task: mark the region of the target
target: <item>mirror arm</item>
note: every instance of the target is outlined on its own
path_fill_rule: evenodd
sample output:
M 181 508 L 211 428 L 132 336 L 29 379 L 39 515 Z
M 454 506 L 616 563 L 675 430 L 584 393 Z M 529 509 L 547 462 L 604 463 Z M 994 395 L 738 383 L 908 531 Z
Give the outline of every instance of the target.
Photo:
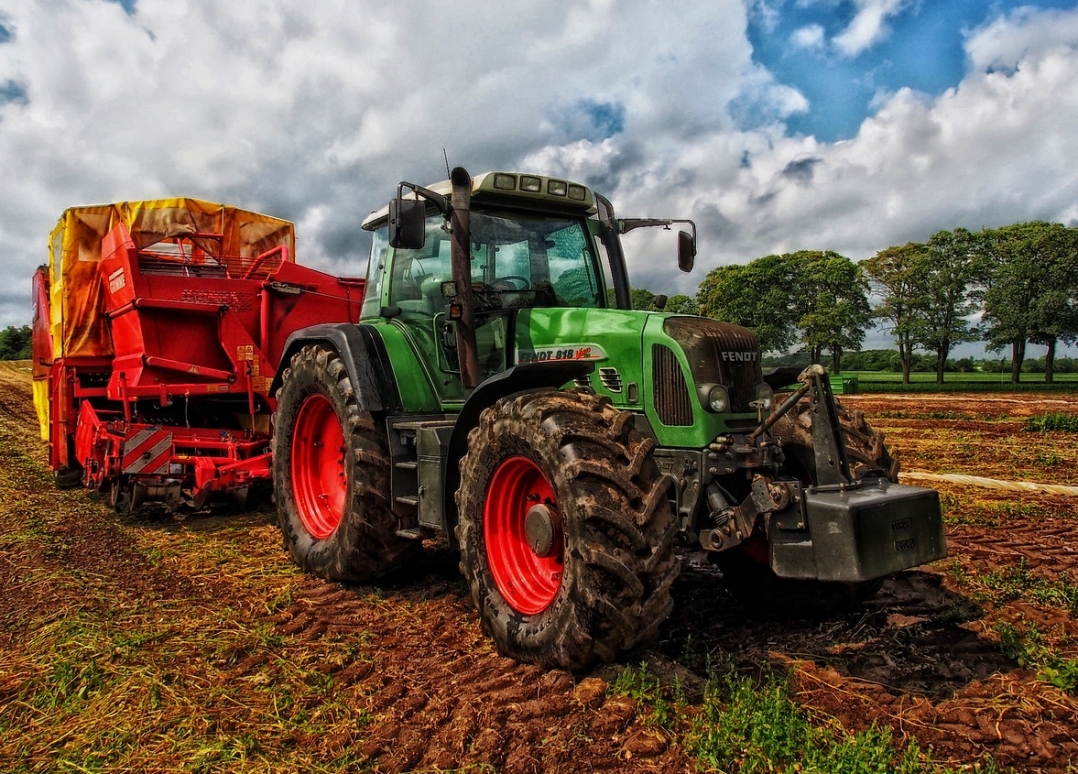
M 417 196 L 433 204 L 442 216 L 447 219 L 450 217 L 451 209 L 449 198 L 424 187 L 410 182 L 403 181 L 399 183 L 397 195 L 398 199 L 403 198 L 405 189 L 409 189 Z
M 696 223 L 689 219 L 617 219 L 618 232 L 623 234 L 635 229 L 645 227 L 661 227 L 667 230 L 674 224 L 686 224 L 690 227 L 692 236 L 695 243 L 697 236 Z

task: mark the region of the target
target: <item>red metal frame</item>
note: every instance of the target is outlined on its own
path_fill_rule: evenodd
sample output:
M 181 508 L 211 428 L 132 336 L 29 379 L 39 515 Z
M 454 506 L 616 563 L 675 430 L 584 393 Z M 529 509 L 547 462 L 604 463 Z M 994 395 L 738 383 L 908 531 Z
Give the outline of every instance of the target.
M 48 313 L 35 318 L 34 355 L 35 378 L 49 380 L 50 463 L 55 471 L 83 469 L 83 484 L 101 489 L 141 487 L 155 491 L 178 486 L 197 508 L 215 493 L 239 489 L 271 476 L 269 417 L 276 405 L 269 391 L 289 333 L 315 323 L 357 321 L 365 284 L 363 280 L 337 278 L 294 263 L 286 246 L 277 246 L 253 258 L 210 256 L 200 249 L 163 251 L 156 245 L 139 252 L 124 222 L 118 222 L 102 240 L 100 281 L 104 284 L 103 324 L 109 325 L 113 356 L 53 358 Z M 48 276 L 42 268 L 35 277 L 35 302 L 48 310 Z M 211 418 L 210 426 L 197 426 L 189 416 Z

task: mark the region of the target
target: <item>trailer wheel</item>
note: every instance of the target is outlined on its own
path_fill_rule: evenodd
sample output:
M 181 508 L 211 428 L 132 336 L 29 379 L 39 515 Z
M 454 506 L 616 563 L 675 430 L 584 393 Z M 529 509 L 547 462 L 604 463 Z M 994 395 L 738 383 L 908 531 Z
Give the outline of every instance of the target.
M 456 531 L 461 551 L 461 568 L 485 630 L 503 653 L 521 661 L 578 672 L 598 661 L 610 660 L 652 637 L 672 609 L 670 588 L 679 568 L 673 549 L 677 523 L 668 498 L 669 480 L 661 475 L 652 456 L 653 442 L 644 439 L 633 429 L 631 415 L 614 410 L 608 399 L 581 393 L 544 390 L 503 399 L 484 412 L 469 437 L 469 451 L 461 462 L 461 486 L 456 495 L 460 518 Z
M 298 566 L 310 573 L 330 580 L 369 581 L 395 568 L 420 552 L 420 543 L 396 536 L 397 520 L 390 507 L 388 440 L 370 413 L 359 408 L 345 367 L 334 351 L 320 346 L 306 346 L 293 356 L 277 396 L 273 448 L 274 495 L 285 546 Z
M 859 582 L 834 582 L 781 578 L 770 569 L 767 543 L 760 538 L 711 557 L 723 574 L 727 591 L 742 604 L 752 609 L 781 615 L 802 614 L 822 615 L 854 608 L 876 594 L 882 586 L 882 579 Z M 869 426 L 860 410 L 847 408 L 835 400 L 839 421 L 844 437 L 851 476 L 856 480 L 868 475 L 885 477 L 894 482 L 898 480 L 899 465 L 886 448 L 883 435 Z M 803 400 L 773 426 L 772 434 L 782 443 L 786 456 L 786 472 L 799 478 L 806 486 L 815 483 L 812 429 L 813 416 L 811 401 Z
M 63 490 L 67 490 L 77 488 L 82 486 L 84 477 L 84 469 L 80 466 L 75 466 L 71 467 L 61 467 L 54 472 L 54 481 L 57 488 Z

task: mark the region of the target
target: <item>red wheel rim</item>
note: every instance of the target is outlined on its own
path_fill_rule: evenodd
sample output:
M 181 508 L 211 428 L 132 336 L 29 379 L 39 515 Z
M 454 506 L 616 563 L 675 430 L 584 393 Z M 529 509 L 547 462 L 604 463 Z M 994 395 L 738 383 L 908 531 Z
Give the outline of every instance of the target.
M 552 486 L 543 472 L 532 460 L 515 455 L 501 462 L 491 477 L 484 506 L 483 531 L 488 561 L 495 585 L 507 603 L 518 613 L 531 615 L 543 612 L 554 602 L 561 586 L 564 557 L 564 544 Z M 528 511 L 538 505 L 545 505 L 547 510 L 555 515 L 551 549 L 540 556 L 529 543 L 526 527 Z
M 320 394 L 312 394 L 304 400 L 297 415 L 291 447 L 291 468 L 293 492 L 299 517 L 306 531 L 317 540 L 328 538 L 339 525 L 343 515 L 347 492 L 347 478 L 345 470 L 345 447 L 343 431 L 335 410 L 328 398 Z

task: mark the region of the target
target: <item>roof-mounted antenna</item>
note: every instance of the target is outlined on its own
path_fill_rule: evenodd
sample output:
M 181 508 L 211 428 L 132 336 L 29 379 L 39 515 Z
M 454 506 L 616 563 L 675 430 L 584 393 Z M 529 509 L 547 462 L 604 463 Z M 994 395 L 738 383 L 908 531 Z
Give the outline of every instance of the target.
M 448 159 L 446 148 L 443 147 L 443 156 L 444 156 L 447 173 L 447 178 L 452 176 Z

